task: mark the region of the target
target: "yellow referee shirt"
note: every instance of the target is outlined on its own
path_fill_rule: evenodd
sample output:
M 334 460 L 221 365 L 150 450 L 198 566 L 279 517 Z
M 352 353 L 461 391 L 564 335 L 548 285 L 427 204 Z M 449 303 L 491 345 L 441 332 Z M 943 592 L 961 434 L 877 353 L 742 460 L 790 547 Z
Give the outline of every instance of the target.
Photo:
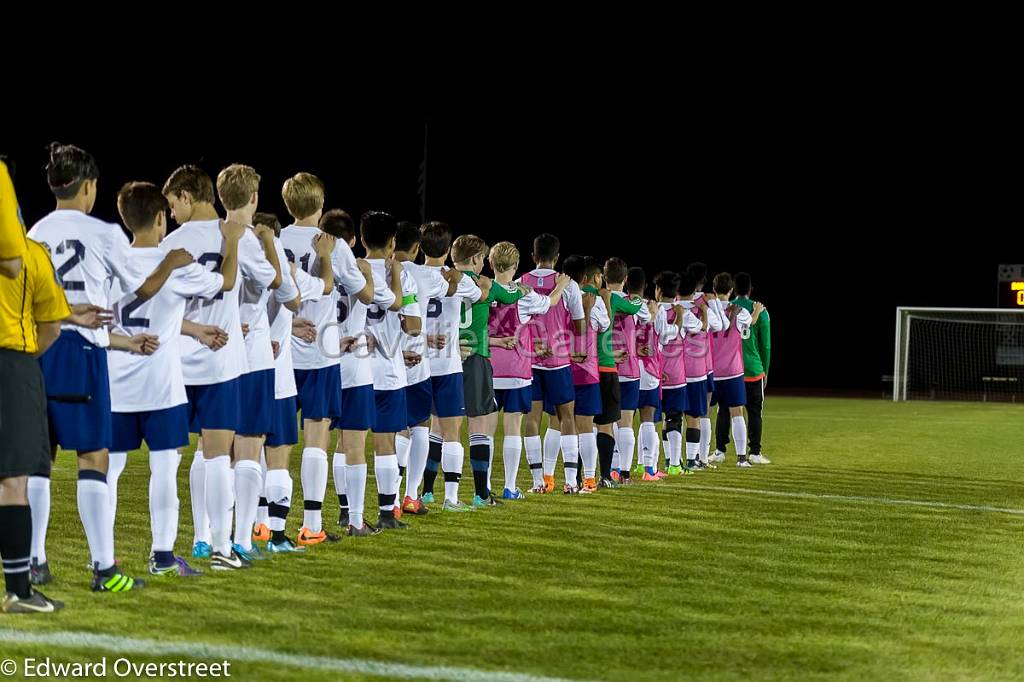
M 0 161 L 0 260 L 22 257 L 25 251 L 25 231 L 21 221 L 14 189 L 6 164 Z
M 0 276 L 0 347 L 31 354 L 38 351 L 36 323 L 60 321 L 69 316 L 71 311 L 62 288 L 57 281 L 51 260 L 45 248 L 38 243 L 26 238 L 24 242 L 26 249 L 23 266 L 15 279 Z

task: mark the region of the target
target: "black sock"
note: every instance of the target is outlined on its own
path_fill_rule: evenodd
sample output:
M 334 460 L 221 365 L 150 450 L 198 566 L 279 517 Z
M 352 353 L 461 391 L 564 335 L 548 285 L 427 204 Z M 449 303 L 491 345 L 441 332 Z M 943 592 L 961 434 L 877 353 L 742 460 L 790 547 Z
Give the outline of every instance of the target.
M 686 443 L 700 443 L 700 429 L 687 427 L 686 432 Z M 687 462 L 693 462 L 696 458 L 695 454 L 692 460 L 689 454 L 686 454 Z
M 271 542 L 274 544 L 279 544 L 283 543 L 286 539 L 285 533 L 282 529 L 281 531 L 273 530 L 271 533 Z
M 32 592 L 29 580 L 32 528 L 31 510 L 27 504 L 22 506 L 0 506 L 0 560 L 2 558 L 6 590 L 24 599 L 31 597 Z
M 434 488 L 434 483 L 441 466 L 442 454 L 442 442 L 440 439 L 436 440 L 432 436 L 429 441 L 428 450 L 428 458 L 424 472 L 423 485 L 423 494 L 433 494 Z
M 348 501 L 347 494 L 339 494 L 338 497 L 339 502 L 339 506 L 341 510 L 348 510 L 349 505 Z
M 597 433 L 597 443 L 599 454 L 599 461 L 601 478 L 606 479 L 611 479 L 611 466 L 615 444 L 615 439 L 611 435 L 601 432 Z
M 487 436 L 473 433 L 470 437 L 470 460 L 474 481 L 475 494 L 482 499 L 488 499 L 489 491 L 487 484 L 487 476 L 490 454 Z

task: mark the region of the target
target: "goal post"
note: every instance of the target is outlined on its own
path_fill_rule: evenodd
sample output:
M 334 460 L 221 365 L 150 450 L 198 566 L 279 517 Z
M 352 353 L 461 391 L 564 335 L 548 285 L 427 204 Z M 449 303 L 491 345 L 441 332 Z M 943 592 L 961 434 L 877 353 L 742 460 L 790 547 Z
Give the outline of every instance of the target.
M 893 400 L 942 400 L 1024 402 L 1024 310 L 1004 309 L 921 307 L 901 307 L 896 310 Z

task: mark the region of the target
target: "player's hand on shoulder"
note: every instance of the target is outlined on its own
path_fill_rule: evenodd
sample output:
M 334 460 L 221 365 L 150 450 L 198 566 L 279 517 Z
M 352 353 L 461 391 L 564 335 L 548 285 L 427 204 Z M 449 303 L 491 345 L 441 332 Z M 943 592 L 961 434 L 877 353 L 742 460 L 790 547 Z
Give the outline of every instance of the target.
M 326 233 L 321 233 L 314 238 L 313 245 L 318 257 L 322 259 L 330 255 L 334 250 L 336 242 L 336 238 Z
M 177 248 L 168 252 L 164 259 L 165 262 L 169 264 L 172 269 L 176 269 L 181 268 L 193 263 L 194 260 L 190 253 L 184 248 Z
M 232 240 L 236 241 L 241 239 L 247 226 L 234 221 L 223 221 L 220 226 L 220 229 L 225 240 Z

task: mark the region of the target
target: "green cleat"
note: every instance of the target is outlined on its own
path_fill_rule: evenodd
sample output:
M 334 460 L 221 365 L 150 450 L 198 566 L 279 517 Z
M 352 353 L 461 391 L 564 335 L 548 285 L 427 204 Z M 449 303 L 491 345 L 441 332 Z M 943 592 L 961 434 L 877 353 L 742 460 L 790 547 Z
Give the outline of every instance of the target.
M 426 505 L 429 504 L 433 504 L 435 501 L 434 494 L 431 492 L 427 492 L 422 495 L 420 499 L 422 503 Z
M 459 501 L 452 502 L 446 499 L 443 504 L 442 510 L 448 512 L 470 512 L 474 511 L 474 508 Z

